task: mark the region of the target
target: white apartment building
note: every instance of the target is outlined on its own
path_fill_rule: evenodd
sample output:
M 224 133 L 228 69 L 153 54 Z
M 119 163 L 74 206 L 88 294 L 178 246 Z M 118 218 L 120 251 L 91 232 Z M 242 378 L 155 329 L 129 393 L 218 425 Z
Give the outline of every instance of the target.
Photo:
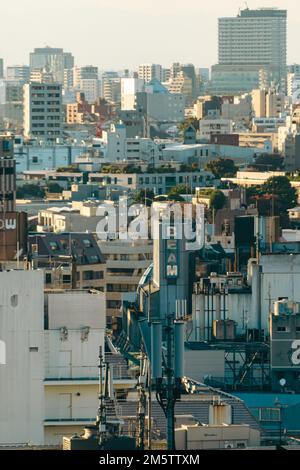
M 0 364 L 0 445 L 13 445 L 30 443 L 39 445 L 43 444 L 44 396 L 44 339 L 43 335 L 44 321 L 44 304 L 43 285 L 44 279 L 42 271 L 2 271 L 0 275 L 0 340 L 5 344 L 6 354 L 6 364 Z
M 79 90 L 83 93 L 84 93 L 85 99 L 89 104 L 93 104 L 99 98 L 100 94 L 100 81 L 97 79 L 91 78 L 89 79 L 80 79 L 78 85 Z
M 157 161 L 159 152 L 158 147 L 152 139 L 148 138 L 126 138 L 126 130 L 125 126 L 121 121 L 117 124 L 112 124 L 109 131 L 103 131 L 103 135 L 101 140 L 103 144 L 104 150 L 103 149 L 105 161 L 109 162 L 136 161 L 142 160 L 147 161 Z
M 46 291 L 45 296 L 46 303 L 45 346 L 45 378 L 44 383 L 45 405 L 44 430 L 44 444 L 53 445 L 61 444 L 63 436 L 68 435 L 80 434 L 84 426 L 94 421 L 97 410 L 98 392 L 98 366 L 99 347 L 101 346 L 104 354 L 105 314 L 105 295 L 97 291 L 70 291 L 66 292 Z
M 152 81 L 150 80 L 156 79 L 160 81 L 162 81 L 163 77 L 162 70 L 162 66 L 159 64 L 141 64 L 139 65 L 138 74 L 138 78 L 144 80 L 146 83 Z
M 42 270 L 22 271 L 0 271 L 0 345 L 1 349 L 0 366 L 0 447 L 62 445 L 62 436 L 82 433 L 84 426 L 95 421 L 98 407 L 98 359 L 100 345 L 104 354 L 104 339 L 106 323 L 105 316 L 106 303 L 104 294 L 98 291 L 80 290 L 67 291 L 61 290 L 49 290 L 44 292 L 44 274 Z M 115 392 L 123 394 L 134 387 L 135 381 L 129 374 L 123 361 L 116 354 L 111 368 Z
M 46 83 L 33 83 L 24 85 L 24 136 L 27 138 L 35 138 L 39 140 L 57 142 L 62 138 L 63 132 L 62 88 L 62 86 L 57 83 L 46 84 Z
M 135 96 L 137 92 L 142 92 L 144 88 L 144 80 L 139 78 L 121 78 L 121 110 L 135 110 L 135 103 L 136 99 Z

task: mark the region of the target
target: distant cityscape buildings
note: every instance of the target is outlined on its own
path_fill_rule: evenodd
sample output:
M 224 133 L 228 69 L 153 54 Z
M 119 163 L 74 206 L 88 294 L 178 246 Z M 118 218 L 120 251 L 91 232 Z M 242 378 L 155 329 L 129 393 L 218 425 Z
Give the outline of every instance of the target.
M 287 10 L 271 8 L 244 9 L 235 16 L 218 18 L 218 63 L 209 68 L 183 60 L 160 64 L 145 61 L 135 68 L 105 69 L 98 63 L 79 64 L 71 52 L 49 46 L 34 48 L 26 65 L 0 62 L 0 448 L 135 450 L 187 451 L 209 449 L 298 448 L 300 434 L 300 63 L 287 65 Z M 192 35 L 182 39 L 188 49 Z

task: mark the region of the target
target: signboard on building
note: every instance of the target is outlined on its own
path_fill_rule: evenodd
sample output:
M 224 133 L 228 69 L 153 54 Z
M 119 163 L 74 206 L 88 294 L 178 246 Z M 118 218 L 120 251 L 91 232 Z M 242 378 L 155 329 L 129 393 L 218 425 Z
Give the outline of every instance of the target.
M 18 218 L 18 214 L 15 212 L 0 212 L 0 261 L 3 260 L 3 261 L 12 260 L 16 259 L 17 246 L 18 234 L 18 224 L 17 222 Z
M 179 275 L 179 261 L 178 244 L 178 240 L 174 239 L 169 239 L 165 240 L 165 256 L 166 270 L 165 274 L 167 279 L 177 279 Z
M 272 340 L 271 351 L 271 362 L 272 368 L 285 369 L 300 369 L 300 339 L 285 339 L 279 340 Z

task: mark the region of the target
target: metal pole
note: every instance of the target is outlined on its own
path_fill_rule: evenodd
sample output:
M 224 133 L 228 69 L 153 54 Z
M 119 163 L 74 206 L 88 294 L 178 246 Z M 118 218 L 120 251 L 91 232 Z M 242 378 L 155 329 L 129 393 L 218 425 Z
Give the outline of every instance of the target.
M 166 333 L 167 345 L 167 368 L 166 372 L 167 378 L 167 391 L 166 389 L 167 407 L 166 411 L 167 419 L 167 450 L 174 450 L 175 446 L 174 437 L 174 398 L 173 375 L 173 370 L 172 363 L 173 355 L 172 346 L 173 334 L 172 321 L 173 317 L 168 314 L 167 321 Z
M 152 417 L 152 402 L 151 383 L 152 382 L 151 369 L 150 362 L 148 361 L 148 408 L 148 450 L 151 450 L 152 444 L 151 431 L 152 433 L 152 421 L 151 423 Z

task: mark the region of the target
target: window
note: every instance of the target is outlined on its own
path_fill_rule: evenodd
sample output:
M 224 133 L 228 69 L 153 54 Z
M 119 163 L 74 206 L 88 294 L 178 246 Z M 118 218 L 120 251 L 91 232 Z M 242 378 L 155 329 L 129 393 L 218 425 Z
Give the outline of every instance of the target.
M 82 242 L 85 247 L 88 248 L 92 246 L 92 243 L 90 239 L 83 239 L 83 240 Z
M 94 279 L 103 279 L 104 275 L 103 277 L 103 271 L 97 271 L 95 272 L 94 273 Z
M 279 326 L 281 327 L 277 327 L 277 332 L 286 332 L 287 331 L 286 327 Z
M 83 274 L 83 280 L 92 280 L 94 277 L 94 275 L 93 271 L 84 271 Z
M 260 421 L 274 421 L 279 422 L 280 420 L 280 409 L 278 408 L 260 408 L 259 413 L 259 417 Z
M 67 274 L 64 274 L 62 277 L 63 283 L 69 284 L 70 282 L 71 284 L 71 275 Z

